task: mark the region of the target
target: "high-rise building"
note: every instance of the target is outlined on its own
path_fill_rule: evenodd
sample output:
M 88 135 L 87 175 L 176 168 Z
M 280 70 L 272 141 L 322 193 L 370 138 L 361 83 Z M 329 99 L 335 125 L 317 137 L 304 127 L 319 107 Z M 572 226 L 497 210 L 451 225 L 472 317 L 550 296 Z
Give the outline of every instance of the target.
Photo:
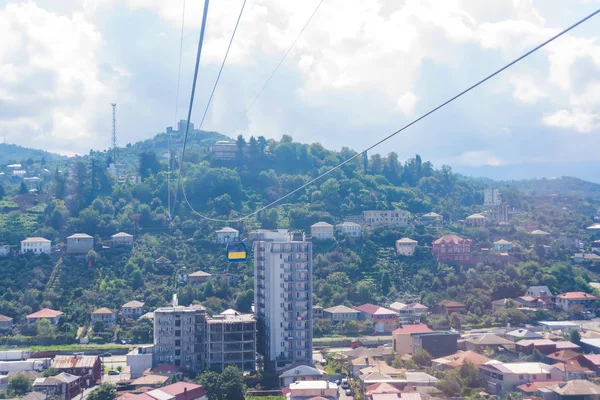
M 312 363 L 312 243 L 306 240 L 303 233 L 284 232 L 280 230 L 272 232 L 253 243 L 255 272 L 255 314 L 258 325 L 258 352 L 263 354 L 266 370 L 277 370 L 290 365 Z

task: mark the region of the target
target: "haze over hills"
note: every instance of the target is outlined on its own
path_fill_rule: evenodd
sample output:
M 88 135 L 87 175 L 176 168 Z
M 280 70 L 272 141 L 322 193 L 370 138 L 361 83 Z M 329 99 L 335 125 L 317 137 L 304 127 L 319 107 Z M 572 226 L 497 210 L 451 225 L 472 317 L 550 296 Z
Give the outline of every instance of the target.
M 40 160 L 43 158 L 47 161 L 54 161 L 67 158 L 68 157 L 38 149 L 28 148 L 13 144 L 0 143 L 0 164 L 7 164 L 7 163 L 24 161 L 30 158 L 34 160 Z

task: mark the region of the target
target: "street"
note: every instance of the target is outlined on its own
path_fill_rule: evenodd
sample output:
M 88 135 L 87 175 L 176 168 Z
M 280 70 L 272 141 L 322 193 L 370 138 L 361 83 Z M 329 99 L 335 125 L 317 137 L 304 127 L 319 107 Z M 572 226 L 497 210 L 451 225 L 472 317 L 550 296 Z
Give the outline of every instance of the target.
M 338 390 L 339 390 L 339 400 L 353 400 L 353 398 L 352 396 L 348 396 L 345 394 L 345 390 L 347 390 L 340 387 Z
M 104 373 L 102 378 L 102 382 L 107 382 L 115 384 L 120 381 L 130 379 L 129 369 L 126 364 L 126 355 L 116 355 L 114 356 L 101 358 L 103 368 L 107 372 L 111 370 L 118 371 L 118 368 L 121 367 L 121 372 L 117 375 L 109 375 L 108 373 Z

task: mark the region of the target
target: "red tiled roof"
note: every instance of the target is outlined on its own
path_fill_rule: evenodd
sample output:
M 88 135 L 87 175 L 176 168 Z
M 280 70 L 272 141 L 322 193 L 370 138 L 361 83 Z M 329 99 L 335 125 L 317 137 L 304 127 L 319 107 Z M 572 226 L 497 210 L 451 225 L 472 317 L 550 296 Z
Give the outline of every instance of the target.
M 374 314 L 379 310 L 380 306 L 375 305 L 368 303 L 363 305 L 354 307 L 356 310 L 370 314 Z
M 0 322 L 6 322 L 13 321 L 13 318 L 3 315 L 0 314 Z
M 563 383 L 564 382 L 550 381 L 545 381 L 541 382 L 537 381 L 539 382 L 531 382 L 517 386 L 515 387 L 518 389 L 526 393 L 534 393 L 538 391 L 539 389 L 546 388 L 559 384 Z
M 95 315 L 108 314 L 113 314 L 117 313 L 117 310 L 110 309 L 105 307 L 103 307 L 92 312 L 91 314 Z
M 452 300 L 444 300 L 440 301 L 436 304 L 438 305 L 446 307 L 466 307 L 465 304 Z
M 483 364 L 491 360 L 491 359 L 481 354 L 471 351 L 459 351 L 454 354 L 444 357 L 439 358 L 433 361 L 434 363 L 442 365 L 447 365 L 456 368 L 461 367 L 467 360 L 471 362 L 476 366 Z
M 83 368 L 93 368 L 96 363 L 99 362 L 98 356 L 81 356 L 57 355 L 52 361 L 51 365 L 55 368 L 60 369 Z
M 567 341 L 558 341 L 556 342 L 555 342 L 557 351 L 558 350 L 579 350 L 580 348 L 580 346 L 571 342 Z
M 395 329 L 392 333 L 394 334 L 392 335 L 407 335 L 419 333 L 422 333 L 435 332 L 429 328 L 428 328 L 426 324 L 408 324 L 410 325 L 405 325 L 400 328 Z
M 445 235 L 438 239 L 433 242 L 433 244 L 450 244 L 448 243 L 454 244 L 471 243 L 471 239 L 464 239 L 456 235 Z
M 413 309 L 428 309 L 428 307 L 416 302 L 412 303 L 407 306 Z
M 564 372 L 566 368 L 567 373 L 568 372 L 585 372 L 590 371 L 591 373 L 590 369 L 580 363 L 580 361 L 576 358 L 574 358 L 558 363 L 552 365 Z
M 378 383 L 367 386 L 365 390 L 365 395 L 373 394 L 394 393 L 401 393 L 401 391 L 392 385 L 384 382 L 385 383 Z
M 181 367 L 178 367 L 172 364 L 164 363 L 160 363 L 162 364 L 157 364 L 156 366 L 145 371 L 146 373 L 146 371 L 150 374 L 173 374 L 179 371 Z
M 557 298 L 572 300 L 597 300 L 599 299 L 595 296 L 591 295 L 584 292 L 566 292 L 568 293 L 564 293 L 557 295 Z
M 593 354 L 591 355 L 584 355 L 583 357 L 595 366 L 598 367 L 600 367 L 600 354 Z
M 31 319 L 42 318 L 54 318 L 58 316 L 63 315 L 63 312 L 54 310 L 47 308 L 43 308 L 36 312 L 28 315 L 27 314 L 27 318 L 33 318 Z
M 192 391 L 198 391 L 200 397 L 205 394 L 205 388 L 201 385 L 199 385 L 187 382 L 179 382 L 160 388 L 159 390 L 174 396 L 180 395 L 187 391 L 188 393 Z
M 570 349 L 566 349 L 564 350 L 556 351 L 556 352 L 546 355 L 547 358 L 559 361 L 567 360 L 576 357 L 580 355 L 579 353 Z M 600 361 L 600 357 L 598 360 Z

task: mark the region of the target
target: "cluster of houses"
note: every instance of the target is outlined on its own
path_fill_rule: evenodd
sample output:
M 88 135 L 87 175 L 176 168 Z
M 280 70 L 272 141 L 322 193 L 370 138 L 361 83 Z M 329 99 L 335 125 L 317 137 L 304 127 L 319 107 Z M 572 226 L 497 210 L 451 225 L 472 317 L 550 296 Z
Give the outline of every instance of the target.
M 3 170 L 0 170 L 0 183 L 5 181 L 15 183 L 24 182 L 31 191 L 36 191 L 36 187 L 44 180 L 44 178 L 51 175 L 51 171 L 46 168 L 29 168 L 19 163 L 8 164 Z

